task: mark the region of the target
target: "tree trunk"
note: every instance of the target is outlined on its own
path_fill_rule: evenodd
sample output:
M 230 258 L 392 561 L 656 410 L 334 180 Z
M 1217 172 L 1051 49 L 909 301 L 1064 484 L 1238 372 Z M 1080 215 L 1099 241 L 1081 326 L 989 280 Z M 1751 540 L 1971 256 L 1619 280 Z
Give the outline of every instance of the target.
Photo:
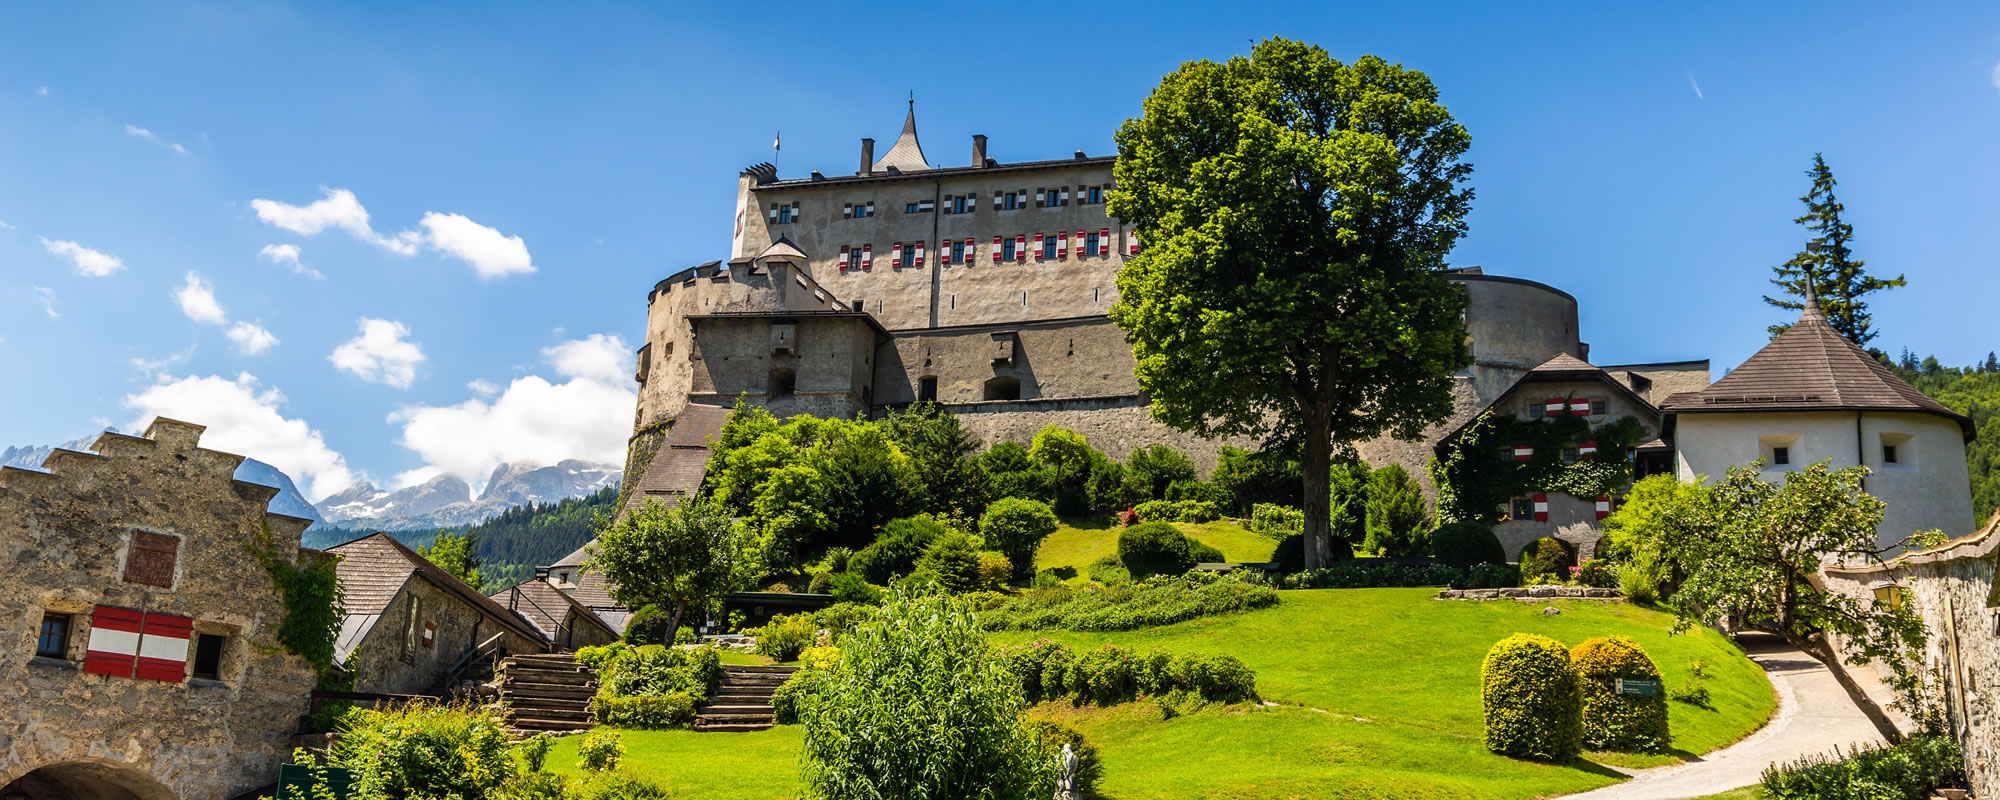
M 663 645 L 670 647 L 674 644 L 677 631 L 687 604 L 684 599 L 676 603 L 668 625 L 665 630 Z
M 1303 425 L 1305 436 L 1301 461 L 1304 561 L 1306 569 L 1317 569 L 1326 565 L 1330 558 L 1332 543 L 1330 533 L 1330 466 L 1332 451 L 1328 418 L 1309 409 L 1302 409 L 1306 418 Z
M 1900 742 L 1904 737 L 1886 711 L 1872 699 L 1848 672 L 1841 660 L 1824 637 L 1809 641 L 1789 634 L 1784 637 L 1789 642 L 1827 667 L 1837 682 L 1855 704 L 1876 728 L 1886 741 L 1892 744 Z

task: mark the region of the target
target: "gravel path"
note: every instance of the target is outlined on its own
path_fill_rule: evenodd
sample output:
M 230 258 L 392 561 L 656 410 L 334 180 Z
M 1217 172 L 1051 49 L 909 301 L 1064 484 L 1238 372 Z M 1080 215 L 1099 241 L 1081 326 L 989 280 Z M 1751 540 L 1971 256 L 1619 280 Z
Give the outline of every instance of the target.
M 1882 742 L 1880 736 L 1822 664 L 1773 636 L 1751 632 L 1740 637 L 1747 654 L 1765 670 L 1779 696 L 1779 709 L 1769 724 L 1740 742 L 1682 764 L 1643 770 L 1617 770 L 1635 776 L 1630 781 L 1584 793 L 1566 796 L 1566 800 L 1669 800 L 1702 797 L 1758 783 L 1766 766 L 1857 744 Z M 1880 703 L 1889 695 L 1867 668 L 1850 667 L 1850 671 Z

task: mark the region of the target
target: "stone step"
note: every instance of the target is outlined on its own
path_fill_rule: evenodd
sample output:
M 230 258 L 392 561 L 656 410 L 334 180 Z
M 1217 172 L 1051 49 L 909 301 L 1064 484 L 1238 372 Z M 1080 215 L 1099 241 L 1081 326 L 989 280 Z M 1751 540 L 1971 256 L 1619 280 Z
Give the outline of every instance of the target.
M 709 699 L 709 704 L 720 705 L 769 705 L 772 699 L 771 695 L 730 694 L 726 695 L 717 695 Z
M 531 697 L 588 699 L 594 696 L 597 690 L 595 687 L 558 684 L 525 683 L 507 682 L 502 685 L 500 694 L 504 697 L 510 696 Z
M 727 665 L 722 668 L 725 676 L 732 674 L 749 674 L 772 673 L 788 675 L 799 670 L 798 666 L 773 665 Z
M 750 714 L 769 715 L 775 712 L 769 703 L 731 703 L 729 704 L 712 704 L 703 708 L 699 713 L 703 716 L 737 714 Z
M 587 730 L 596 726 L 593 720 L 548 719 L 533 717 L 518 717 L 508 721 L 511 727 L 522 730 L 549 731 L 574 731 Z
M 780 686 L 788 680 L 790 676 L 778 675 L 726 675 L 718 682 L 723 686 Z
M 596 676 L 594 672 L 561 671 L 521 668 L 517 667 L 503 670 L 503 674 L 507 683 L 531 683 L 556 684 L 574 686 L 596 686 Z
M 593 713 L 586 709 L 519 708 L 512 711 L 513 716 L 537 719 L 556 720 L 590 721 L 594 719 Z
M 776 725 L 773 723 L 750 723 L 708 724 L 697 722 L 694 730 L 705 732 L 750 732 L 768 730 Z
M 538 709 L 545 709 L 563 711 L 588 711 L 590 707 L 589 701 L 581 701 L 566 699 L 525 698 L 502 699 L 509 707 L 517 710 Z

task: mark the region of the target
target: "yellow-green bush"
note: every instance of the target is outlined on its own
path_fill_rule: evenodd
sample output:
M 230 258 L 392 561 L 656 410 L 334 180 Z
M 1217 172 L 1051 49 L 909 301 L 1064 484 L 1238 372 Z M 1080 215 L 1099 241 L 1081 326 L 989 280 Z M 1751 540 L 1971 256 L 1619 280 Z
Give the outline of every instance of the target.
M 1552 638 L 1531 634 L 1515 634 L 1494 645 L 1487 655 L 1482 670 L 1482 699 L 1484 708 L 1486 745 L 1490 751 L 1512 757 L 1561 762 L 1574 758 L 1580 750 L 1582 698 L 1575 673 L 1571 669 L 1568 648 Z
M 1619 678 L 1660 680 L 1661 676 L 1657 666 L 1637 643 L 1626 637 L 1595 637 L 1577 646 L 1569 656 L 1582 694 L 1582 745 L 1588 749 L 1662 752 L 1670 742 L 1667 698 L 1664 692 L 1648 696 L 1618 694 L 1615 683 Z

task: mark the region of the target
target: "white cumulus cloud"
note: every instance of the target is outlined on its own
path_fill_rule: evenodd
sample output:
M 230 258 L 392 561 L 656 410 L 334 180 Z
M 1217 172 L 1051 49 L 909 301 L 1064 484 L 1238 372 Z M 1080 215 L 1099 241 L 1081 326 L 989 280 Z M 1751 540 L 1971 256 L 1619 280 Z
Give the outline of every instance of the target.
M 638 398 L 622 368 L 608 375 L 597 356 L 583 355 L 594 349 L 623 351 L 619 337 L 600 335 L 556 345 L 543 351 L 545 361 L 568 379 L 558 384 L 536 374 L 515 379 L 496 398 L 472 398 L 452 406 L 408 406 L 392 414 L 389 421 L 403 425 L 399 444 L 421 455 L 426 465 L 398 476 L 398 485 L 413 485 L 439 474 L 450 473 L 478 488 L 500 464 L 526 461 L 544 466 L 569 458 L 616 464 L 624 459 L 630 416 Z
M 414 383 L 416 366 L 425 360 L 420 346 L 406 338 L 411 331 L 400 322 L 363 317 L 358 324 L 360 332 L 355 338 L 340 345 L 329 355 L 329 360 L 339 369 L 365 380 L 403 389 L 409 388 Z
M 173 296 L 183 312 L 188 318 L 197 322 L 220 325 L 228 323 L 227 315 L 215 297 L 212 286 L 195 271 L 189 271 L 186 276 L 186 282 L 184 286 L 174 291 Z
M 619 335 L 593 334 L 584 339 L 566 341 L 542 350 L 542 357 L 560 376 L 591 379 L 613 384 L 628 382 L 631 371 L 632 351 Z
M 467 388 L 476 393 L 483 396 L 491 396 L 496 394 L 500 391 L 500 387 L 490 382 L 483 379 L 476 379 L 467 383 Z
M 79 274 L 88 277 L 105 277 L 123 268 L 124 264 L 119 257 L 83 246 L 74 241 L 52 240 L 42 237 L 41 241 L 46 251 L 50 254 L 69 259 Z
M 262 326 L 251 322 L 239 321 L 228 328 L 226 335 L 237 347 L 239 352 L 245 355 L 259 355 L 279 343 L 278 339 Z
M 180 155 L 189 155 L 188 151 L 179 144 L 168 142 L 162 139 L 156 134 L 148 129 L 129 124 L 124 125 L 125 132 L 129 135 L 160 145 Z
M 218 376 L 165 379 L 136 394 L 127 395 L 122 404 L 137 414 L 127 429 L 142 430 L 156 417 L 162 416 L 208 426 L 201 443 L 205 447 L 255 458 L 267 462 L 308 485 L 308 499 L 319 499 L 350 486 L 355 480 L 342 455 L 327 445 L 322 435 L 301 419 L 284 417 L 280 410 L 285 397 L 276 387 L 264 388 L 252 374 L 242 373 L 233 380 Z
M 321 187 L 324 197 L 306 206 L 296 206 L 278 201 L 260 198 L 252 200 L 251 206 L 261 220 L 276 227 L 304 236 L 313 236 L 329 228 L 338 228 L 356 238 L 402 255 L 416 254 L 422 236 L 414 231 L 404 231 L 393 236 L 385 236 L 374 231 L 370 225 L 368 213 L 350 190 Z
M 287 244 L 270 244 L 261 248 L 258 254 L 261 259 L 271 263 L 285 265 L 295 273 L 315 279 L 324 279 L 324 275 L 315 269 L 301 262 L 301 250 L 297 245 Z
M 489 279 L 515 273 L 528 273 L 536 270 L 521 236 L 506 236 L 496 229 L 482 225 L 462 215 L 427 212 L 420 223 L 427 230 L 429 245 L 438 251 L 468 262 L 482 278 Z

